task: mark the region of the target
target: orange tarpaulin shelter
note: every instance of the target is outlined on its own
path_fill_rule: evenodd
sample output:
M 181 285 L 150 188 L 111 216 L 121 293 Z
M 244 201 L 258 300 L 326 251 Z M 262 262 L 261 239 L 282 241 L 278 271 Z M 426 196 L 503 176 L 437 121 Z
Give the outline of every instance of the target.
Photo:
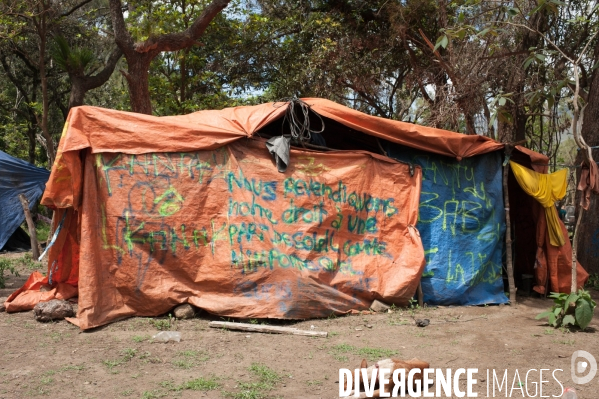
M 366 139 L 383 140 L 458 159 L 500 150 L 504 145 L 485 137 L 466 135 L 370 116 L 324 99 L 302 99 L 329 124 L 338 126 L 334 141 L 344 150 L 323 152 L 292 147 L 291 164 L 283 174 L 278 172 L 259 133 L 281 119 L 288 108 L 286 103 L 230 108 L 219 111 L 202 111 L 182 116 L 158 117 L 85 106 L 71 109 L 42 203 L 58 211 L 54 221 L 60 232 L 49 252 L 48 276 L 32 275 L 26 284 L 6 301 L 7 312 L 31 309 L 38 301 L 79 296 L 78 318 L 71 320 L 85 330 L 120 318 L 135 315 L 162 315 L 178 303 L 188 302 L 217 315 L 234 317 L 310 318 L 368 308 L 374 299 L 405 305 L 414 294 L 424 267 L 424 255 L 416 224 L 418 216 L 421 169 L 373 152 Z M 345 147 L 357 134 L 363 134 L 366 151 Z M 544 157 L 522 148 L 520 155 L 529 162 Z M 51 291 L 40 292 L 41 285 L 50 286 Z

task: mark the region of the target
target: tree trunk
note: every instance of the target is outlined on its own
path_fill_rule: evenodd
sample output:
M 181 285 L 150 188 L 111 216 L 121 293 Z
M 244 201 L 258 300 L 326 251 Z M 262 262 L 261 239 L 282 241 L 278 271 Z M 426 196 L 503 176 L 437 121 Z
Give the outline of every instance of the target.
M 592 194 L 590 205 L 588 211 L 584 211 L 584 217 L 577 234 L 578 246 L 577 258 L 581 265 L 590 273 L 599 273 L 599 195 Z M 581 135 L 590 147 L 599 146 L 599 69 L 595 69 L 590 80 L 590 87 L 587 100 L 587 105 L 584 111 Z M 594 50 L 594 64 L 599 61 L 599 42 L 598 40 Z M 599 158 L 599 149 L 593 149 L 593 157 L 596 162 Z M 580 198 L 580 192 L 577 192 L 577 212 L 582 211 L 579 206 Z M 577 159 L 578 165 L 582 160 L 582 155 L 580 150 Z M 577 174 L 580 175 L 580 169 Z
M 209 24 L 228 4 L 231 0 L 214 0 L 206 6 L 201 14 L 188 29 L 182 32 L 164 34 L 151 37 L 141 43 L 135 43 L 131 35 L 127 29 L 123 14 L 122 0 L 109 0 L 110 11 L 114 32 L 115 42 L 122 51 L 127 61 L 128 71 L 122 71 L 128 83 L 131 107 L 134 112 L 152 114 L 149 86 L 149 76 L 148 72 L 151 60 L 164 51 L 177 51 L 189 48 L 197 44 L 197 40 L 201 37 Z
M 49 5 L 42 1 L 43 12 L 36 23 L 37 32 L 39 37 L 39 70 L 42 89 L 42 115 L 41 126 L 42 134 L 46 142 L 46 148 L 48 159 L 48 166 L 51 167 L 53 165 L 55 157 L 55 149 L 52 137 L 49 131 L 48 123 L 49 107 L 48 96 L 47 79 L 45 63 L 47 36 L 47 12 Z
M 148 57 L 148 53 L 134 53 L 127 58 L 128 70 L 124 75 L 126 78 L 128 84 L 130 100 L 130 104 L 133 112 L 145 114 L 152 114 L 152 108 L 149 91 L 149 67 L 152 59 Z
M 35 164 L 36 158 L 36 152 L 35 154 L 36 146 L 35 129 L 30 125 L 28 128 L 27 132 L 28 142 L 28 159 L 29 163 L 34 164 Z
M 97 88 L 101 86 L 108 81 L 122 55 L 122 51 L 117 47 L 112 52 L 103 69 L 98 73 L 94 75 L 85 75 L 83 70 L 67 70 L 71 83 L 71 89 L 67 113 L 74 107 L 83 105 L 86 93 L 90 90 Z
M 84 87 L 82 78 L 78 77 L 71 77 L 71 89 L 68 106 L 69 110 L 74 107 L 84 105 L 84 99 L 86 92 Z

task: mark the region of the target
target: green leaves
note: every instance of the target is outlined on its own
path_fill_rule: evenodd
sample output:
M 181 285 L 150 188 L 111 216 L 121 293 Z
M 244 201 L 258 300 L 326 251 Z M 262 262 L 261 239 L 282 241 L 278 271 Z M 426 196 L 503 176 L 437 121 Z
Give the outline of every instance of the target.
M 575 311 L 576 321 L 580 328 L 584 330 L 589 324 L 592 319 L 593 315 L 593 309 L 588 301 L 582 300 L 580 304 L 577 306 Z
M 434 50 L 436 50 L 440 47 L 442 47 L 444 49 L 447 47 L 449 39 L 448 39 L 447 35 L 443 35 L 438 38 L 436 44 L 434 48 Z
M 562 325 L 565 326 L 572 325 L 573 327 L 576 323 L 576 319 L 571 315 L 567 315 L 563 318 L 562 323 Z
M 72 49 L 69 45 L 66 39 L 62 36 L 56 36 L 54 39 L 54 43 L 50 49 L 50 54 L 57 64 L 64 70 L 70 73 L 83 73 L 88 65 L 95 59 L 93 52 L 89 49 L 85 48 L 78 48 Z
M 536 320 L 547 318 L 550 325 L 554 327 L 567 326 L 577 326 L 584 330 L 590 324 L 596 304 L 591 297 L 588 291 L 582 289 L 575 293 L 568 294 L 562 293 L 552 293 L 548 296 L 553 299 L 555 304 L 549 311 L 543 312 L 535 317 Z

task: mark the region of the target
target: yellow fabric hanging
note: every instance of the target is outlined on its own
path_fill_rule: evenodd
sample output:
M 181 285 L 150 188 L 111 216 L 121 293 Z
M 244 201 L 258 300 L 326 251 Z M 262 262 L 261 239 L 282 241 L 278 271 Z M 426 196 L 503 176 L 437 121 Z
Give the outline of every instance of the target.
M 562 169 L 550 174 L 543 174 L 529 169 L 519 164 L 510 161 L 511 168 L 520 186 L 526 193 L 534 198 L 544 207 L 550 240 L 551 245 L 556 246 L 562 246 L 565 242 L 559 221 L 555 202 L 561 199 L 565 196 L 567 188 L 567 169 Z

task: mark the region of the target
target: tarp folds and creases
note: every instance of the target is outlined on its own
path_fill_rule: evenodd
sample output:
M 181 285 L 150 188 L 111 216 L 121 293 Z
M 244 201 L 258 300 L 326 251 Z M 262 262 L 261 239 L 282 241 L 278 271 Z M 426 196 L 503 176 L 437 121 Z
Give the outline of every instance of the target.
M 567 169 L 562 169 L 550 174 L 545 174 L 536 172 L 514 162 L 510 160 L 510 166 L 519 185 L 526 193 L 536 199 L 545 209 L 545 213 L 547 220 L 547 228 L 550 240 L 550 244 L 554 246 L 560 246 L 564 245 L 565 241 L 559 221 L 559 217 L 554 203 L 565 196 L 567 187 Z
M 62 184 L 54 184 L 52 193 L 47 192 L 44 204 L 53 208 L 78 207 L 81 188 L 77 185 L 80 180 L 81 170 L 76 169 L 77 161 L 71 158 L 77 157 L 80 150 L 91 148 L 93 153 L 115 153 L 138 154 L 161 152 L 185 152 L 214 149 L 239 139 L 252 136 L 263 127 L 284 115 L 288 105 L 284 103 L 268 103 L 254 106 L 245 106 L 215 110 L 198 111 L 189 115 L 160 117 L 87 106 L 76 107 L 71 110 L 64 128 L 58 155 L 52 170 L 51 180 Z M 460 159 L 501 149 L 503 145 L 487 137 L 462 134 L 368 115 L 325 99 L 304 98 L 313 111 L 354 129 L 398 144 Z
M 535 285 L 532 289 L 541 294 L 546 294 L 546 286 L 549 286 L 550 292 L 569 293 L 571 288 L 572 266 L 572 247 L 569 239 L 566 239 L 564 245 L 560 247 L 552 245 L 548 245 L 550 235 L 547 222 L 548 220 L 545 216 L 547 209 L 537 202 L 533 208 L 533 215 L 537 221 L 537 230 L 536 234 L 537 250 L 535 262 Z M 589 276 L 581 264 L 577 261 L 577 288 L 583 288 Z M 568 238 L 567 230 L 561 219 L 558 219 L 558 225 L 563 235 Z
M 421 280 L 425 303 L 433 305 L 474 305 L 507 303 L 502 278 L 502 259 L 504 248 L 505 218 L 502 184 L 502 158 L 499 152 L 463 159 L 459 162 L 453 159 L 390 144 L 387 152 L 391 157 L 420 166 L 424 172 L 420 199 L 418 227 L 425 251 L 426 267 Z
M 591 192 L 594 192 L 595 194 L 599 194 L 599 169 L 598 164 L 594 162 L 589 165 L 585 163 L 581 164 L 581 173 L 579 183 L 577 189 L 582 192 L 580 204 L 586 210 L 588 210 L 590 204 L 590 200 Z
M 37 167 L 31 164 L 0 151 L 0 248 L 2 248 L 16 229 L 22 224 L 25 219 L 23 208 L 19 199 L 19 194 L 24 194 L 29 202 L 31 210 L 35 205 L 44 192 L 45 185 L 51 173 L 45 169 Z
M 187 302 L 220 316 L 295 319 L 320 317 L 368 308 L 374 299 L 405 305 L 415 292 L 425 263 L 422 245 L 416 228 L 422 169 L 416 167 L 411 175 L 409 166 L 372 153 L 356 151 L 317 152 L 291 149 L 292 162 L 285 173 L 278 173 L 263 140 L 238 140 L 216 150 L 140 154 L 100 153 L 61 159 L 65 168 L 82 171 L 73 187 L 83 187 L 78 209 L 69 208 L 59 239 L 48 255 L 54 284 L 78 285 L 79 305 L 76 323 L 83 329 L 92 328 L 126 316 L 149 316 L 163 314 L 179 303 Z M 53 180 L 48 186 L 45 201 L 60 204 L 71 194 L 68 190 L 55 189 Z M 26 289 L 12 299 L 22 308 L 21 298 L 35 299 Z M 78 280 L 73 280 L 77 269 Z

